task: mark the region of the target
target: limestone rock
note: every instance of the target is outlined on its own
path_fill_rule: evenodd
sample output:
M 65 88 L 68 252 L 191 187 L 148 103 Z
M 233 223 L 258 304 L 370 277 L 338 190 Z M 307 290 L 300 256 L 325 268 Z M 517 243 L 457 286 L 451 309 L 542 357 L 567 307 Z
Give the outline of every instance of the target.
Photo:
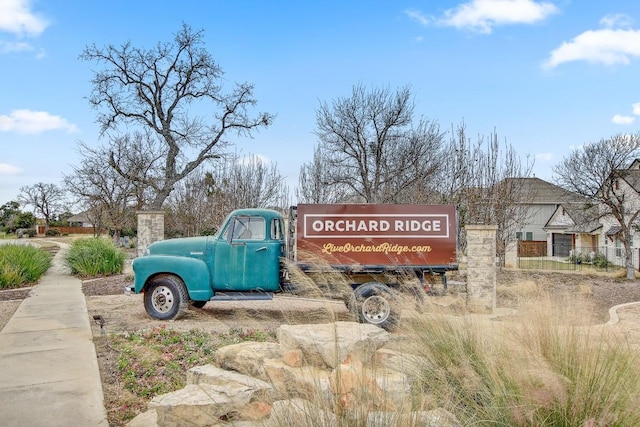
M 246 342 L 232 345 L 218 349 L 216 356 L 216 361 L 219 366 L 225 369 L 231 370 L 266 381 L 268 380 L 265 372 L 263 366 L 265 359 L 281 358 L 282 354 L 278 343 L 271 343 Z
M 225 394 L 236 396 L 237 401 L 241 396 L 242 402 L 253 402 L 257 400 L 271 402 L 273 387 L 268 383 L 259 379 L 235 372 L 226 370 L 210 364 L 192 368 L 187 371 L 187 384 L 208 384 L 226 388 Z
M 370 324 L 363 324 L 352 322 L 336 322 L 325 324 L 295 325 L 282 325 L 277 332 L 277 337 L 283 352 L 297 349 L 301 350 L 307 363 L 321 367 L 335 368 L 349 353 L 361 360 L 371 360 L 371 356 L 389 340 L 389 333 L 378 327 Z
M 270 382 L 276 391 L 277 395 L 283 397 L 292 397 L 308 399 L 317 399 L 330 400 L 332 396 L 329 380 L 329 371 L 312 366 L 307 365 L 299 368 L 292 367 L 279 360 L 265 360 L 264 368 L 267 373 Z
M 131 420 L 125 425 L 128 427 L 158 427 L 157 419 L 157 415 L 156 410 L 152 409 L 139 414 Z

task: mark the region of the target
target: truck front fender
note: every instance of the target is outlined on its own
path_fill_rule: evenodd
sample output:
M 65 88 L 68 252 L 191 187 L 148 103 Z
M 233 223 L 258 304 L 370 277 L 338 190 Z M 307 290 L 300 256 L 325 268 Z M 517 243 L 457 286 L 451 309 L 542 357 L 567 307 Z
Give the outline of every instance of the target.
M 184 283 L 187 289 L 190 299 L 197 301 L 208 301 L 213 295 L 213 291 L 211 287 L 211 278 L 209 270 L 205 262 L 198 259 L 186 257 L 159 255 L 142 256 L 133 260 L 132 266 L 134 273 L 134 287 L 135 293 L 139 293 L 144 291 L 147 284 L 151 278 L 159 274 L 171 274 L 179 277 Z

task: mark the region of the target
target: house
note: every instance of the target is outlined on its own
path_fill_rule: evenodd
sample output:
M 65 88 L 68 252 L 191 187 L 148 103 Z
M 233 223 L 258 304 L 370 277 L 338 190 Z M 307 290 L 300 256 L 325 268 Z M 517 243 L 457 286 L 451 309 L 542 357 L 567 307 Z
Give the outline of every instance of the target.
M 94 223 L 90 217 L 90 211 L 85 211 L 72 216 L 67 219 L 68 225 L 71 227 L 75 227 L 94 228 Z
M 596 253 L 603 240 L 600 235 L 603 227 L 597 219 L 597 207 L 585 203 L 575 202 L 568 202 L 558 206 L 543 228 L 547 233 L 547 253 L 552 256 L 567 257 L 573 254 L 579 254 L 591 256 Z
M 536 177 L 530 178 L 508 178 L 515 181 L 516 194 L 514 198 L 515 202 L 522 206 L 526 209 L 526 224 L 516 231 L 514 238 L 518 240 L 535 241 L 547 241 L 548 237 L 548 233 L 545 228 L 550 218 L 562 204 L 581 202 L 584 203 L 584 199 L 574 193 Z M 558 240 L 557 242 L 571 240 L 565 237 L 561 237 L 562 233 L 555 233 L 559 235 L 552 237 Z
M 578 259 L 593 258 L 597 255 L 602 255 L 609 261 L 617 265 L 625 265 L 624 248 L 620 235 L 621 229 L 620 223 L 611 215 L 602 215 L 606 211 L 604 206 L 594 205 L 576 200 L 560 203 L 549 217 L 546 223 L 542 228 L 547 234 L 547 254 L 556 257 L 567 257 L 574 256 Z M 613 196 L 624 197 L 624 205 L 627 212 L 635 213 L 640 211 L 640 160 L 636 159 L 627 169 L 618 170 L 610 188 Z M 631 226 L 632 240 L 632 254 L 638 254 L 640 250 L 640 231 Z

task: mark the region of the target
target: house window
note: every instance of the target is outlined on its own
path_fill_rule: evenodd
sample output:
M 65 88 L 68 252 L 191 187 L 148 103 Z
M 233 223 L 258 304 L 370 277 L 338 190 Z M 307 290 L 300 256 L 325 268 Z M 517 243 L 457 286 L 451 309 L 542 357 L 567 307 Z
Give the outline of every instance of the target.
M 615 244 L 615 256 L 618 257 L 622 257 L 622 243 L 620 239 L 616 239 Z
M 516 239 L 519 240 L 523 240 L 532 241 L 533 239 L 533 232 L 516 232 Z

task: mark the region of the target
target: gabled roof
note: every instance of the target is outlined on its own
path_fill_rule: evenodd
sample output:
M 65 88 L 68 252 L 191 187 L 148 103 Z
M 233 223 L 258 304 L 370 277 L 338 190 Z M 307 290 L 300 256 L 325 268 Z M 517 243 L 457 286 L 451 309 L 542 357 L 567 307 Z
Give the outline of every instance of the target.
M 628 169 L 619 171 L 621 178 L 625 180 L 636 192 L 640 193 L 640 169 L 633 169 Z
M 543 228 L 548 229 L 562 230 L 563 232 L 570 233 L 592 233 L 602 227 L 598 220 L 597 213 L 592 211 L 597 208 L 596 207 L 585 205 L 585 203 L 565 203 L 560 205 L 549 219 Z M 559 225 L 551 225 L 551 222 L 560 211 L 571 219 L 571 224 Z
M 514 186 L 514 190 L 516 191 L 515 200 L 520 203 L 529 204 L 545 204 L 558 205 L 563 203 L 580 202 L 585 202 L 584 198 L 563 188 L 536 177 L 530 178 L 508 178 L 504 181 L 510 180 Z

